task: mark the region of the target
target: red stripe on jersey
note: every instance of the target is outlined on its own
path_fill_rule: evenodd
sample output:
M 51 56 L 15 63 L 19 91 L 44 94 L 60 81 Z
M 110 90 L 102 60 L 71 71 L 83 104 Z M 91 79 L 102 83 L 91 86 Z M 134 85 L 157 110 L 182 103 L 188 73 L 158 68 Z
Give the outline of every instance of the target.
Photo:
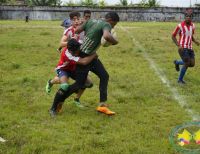
M 68 71 L 75 71 L 77 61 L 79 60 L 79 57 L 76 57 L 71 54 L 67 49 L 66 47 L 62 52 L 60 56 L 60 59 L 57 65 L 56 70 L 60 69 Z
M 75 28 L 72 26 L 70 27 L 69 28 L 65 30 L 64 35 L 68 37 L 68 39 L 75 38 L 76 38 L 77 42 L 78 40 L 80 44 L 81 43 L 83 42 L 83 38 L 85 38 L 81 36 L 85 34 L 84 33 L 76 34 L 75 32 Z
M 195 29 L 195 27 L 193 23 L 189 24 L 191 25 L 186 25 L 185 21 L 182 22 L 182 23 L 178 25 L 172 35 L 173 35 L 175 38 L 178 33 L 179 35 L 179 41 L 178 41 L 180 45 L 184 48 L 192 49 L 192 37 L 194 33 Z

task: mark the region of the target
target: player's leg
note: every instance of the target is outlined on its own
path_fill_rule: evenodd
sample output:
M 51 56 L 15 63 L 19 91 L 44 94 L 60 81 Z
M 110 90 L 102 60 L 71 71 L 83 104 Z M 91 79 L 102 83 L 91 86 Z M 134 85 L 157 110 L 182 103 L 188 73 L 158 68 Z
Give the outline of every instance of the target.
M 83 87 L 88 74 L 89 68 L 88 66 L 81 66 L 77 65 L 76 72 L 76 82 L 73 84 L 68 86 L 68 89 L 66 91 L 61 88 L 58 90 L 54 98 L 53 105 L 52 103 L 51 112 L 52 110 L 55 114 L 56 113 L 56 109 L 58 105 L 61 102 L 65 102 L 63 101 L 67 98 L 73 93 L 77 91 Z
M 81 104 L 80 99 L 84 92 L 86 88 L 92 88 L 93 86 L 93 84 L 91 78 L 88 76 L 90 75 L 88 75 L 84 85 L 84 88 L 80 89 L 74 99 L 74 103 L 79 107 L 85 107 Z
M 59 92 L 61 95 L 65 94 L 63 93 L 67 91 L 69 86 L 68 82 L 69 78 L 68 76 L 69 76 L 67 72 L 62 70 L 58 70 L 57 73 L 58 71 L 59 82 L 60 80 L 60 88 L 57 93 Z M 57 102 L 57 104 L 53 104 L 50 110 L 50 112 L 51 116 L 55 116 L 56 113 L 61 112 L 62 106 L 64 102 L 65 101 L 59 100 L 61 101 Z
M 51 90 L 51 88 L 52 88 L 54 84 L 60 84 L 60 80 L 58 76 L 56 76 L 52 79 L 50 79 L 47 81 L 46 88 L 46 93 L 49 94 L 50 94 Z
M 99 59 L 94 59 L 92 63 L 91 71 L 94 73 L 99 77 L 100 81 L 99 87 L 100 95 L 100 102 L 97 108 L 97 111 L 104 113 L 108 115 L 112 115 L 116 113 L 112 111 L 108 109 L 108 108 L 105 102 L 107 101 L 107 89 L 109 77 L 109 75 L 105 69 L 103 65 Z
M 178 80 L 178 83 L 183 84 L 185 84 L 185 81 L 183 79 L 187 70 L 188 66 L 189 68 L 190 62 L 190 56 L 188 50 L 189 49 L 183 49 L 183 50 L 180 54 L 181 57 L 184 63 L 184 64 L 181 69 Z
M 194 67 L 195 65 L 195 55 L 193 50 L 191 50 L 189 51 L 190 59 L 190 63 L 189 67 Z
M 175 66 L 176 71 L 180 71 L 180 65 L 184 65 L 184 63 L 182 59 L 180 60 L 174 60 L 173 62 Z M 180 56 L 181 58 L 182 52 L 182 51 L 178 50 Z

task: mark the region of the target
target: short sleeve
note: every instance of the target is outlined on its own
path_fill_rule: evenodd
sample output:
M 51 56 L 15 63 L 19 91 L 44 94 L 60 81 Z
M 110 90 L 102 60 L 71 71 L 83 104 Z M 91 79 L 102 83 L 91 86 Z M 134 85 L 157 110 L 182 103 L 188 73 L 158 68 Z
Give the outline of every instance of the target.
M 179 34 L 181 29 L 180 28 L 181 25 L 179 24 L 175 29 L 172 34 L 175 38 L 177 34 Z
M 112 28 L 110 24 L 106 22 L 103 26 L 103 31 L 106 30 L 111 31 Z

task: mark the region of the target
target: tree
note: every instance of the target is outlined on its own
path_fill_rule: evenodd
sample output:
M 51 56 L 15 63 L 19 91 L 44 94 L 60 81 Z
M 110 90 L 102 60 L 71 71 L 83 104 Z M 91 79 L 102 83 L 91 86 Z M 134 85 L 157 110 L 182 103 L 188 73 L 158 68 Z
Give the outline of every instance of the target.
M 159 6 L 159 2 L 156 0 L 147 0 L 149 1 L 145 0 L 141 0 L 139 4 L 139 6 L 144 7 L 158 7 Z
M 71 6 L 75 6 L 76 5 L 73 0 L 69 0 L 69 1 L 64 4 L 64 5 Z
M 200 7 L 200 3 L 196 3 L 195 5 L 196 7 Z
M 6 4 L 7 1 L 5 0 L 0 0 L 0 4 Z
M 128 4 L 127 0 L 120 0 L 120 4 L 123 6 L 127 6 Z
M 92 0 L 82 0 L 81 3 L 81 5 L 88 6 L 97 6 L 97 3 Z
M 159 6 L 159 2 L 156 1 L 158 0 L 148 0 L 148 7 L 155 7 Z
M 56 6 L 61 4 L 61 1 L 59 0 L 27 0 L 27 2 L 29 5 L 42 6 Z
M 106 4 L 105 5 L 105 0 L 99 0 L 99 5 L 100 7 L 104 7 Z

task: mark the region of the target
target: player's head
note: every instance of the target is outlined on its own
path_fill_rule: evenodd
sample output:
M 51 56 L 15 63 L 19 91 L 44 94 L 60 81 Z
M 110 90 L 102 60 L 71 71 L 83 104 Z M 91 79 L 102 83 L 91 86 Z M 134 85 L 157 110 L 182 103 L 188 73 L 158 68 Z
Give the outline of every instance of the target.
M 110 22 L 110 24 L 112 27 L 113 29 L 114 27 L 119 21 L 119 17 L 117 13 L 115 12 L 110 12 L 105 15 L 105 19 L 109 24 Z
M 193 17 L 193 13 L 192 9 L 187 9 L 185 12 L 185 22 L 189 24 L 190 23 L 191 23 Z
M 72 12 L 69 14 L 71 22 L 71 25 L 74 27 L 78 26 L 80 22 L 79 19 L 80 21 L 80 13 L 75 11 L 73 12 Z
M 70 19 L 66 19 L 62 22 L 61 26 L 66 27 L 64 28 L 69 28 L 71 25 L 71 20 Z
M 89 20 L 91 17 L 91 11 L 89 10 L 85 10 L 83 14 L 83 17 L 85 21 Z
M 73 38 L 69 40 L 67 44 L 67 48 L 72 54 L 73 55 L 79 54 L 77 53 L 81 50 L 80 49 L 81 44 L 75 39 Z

